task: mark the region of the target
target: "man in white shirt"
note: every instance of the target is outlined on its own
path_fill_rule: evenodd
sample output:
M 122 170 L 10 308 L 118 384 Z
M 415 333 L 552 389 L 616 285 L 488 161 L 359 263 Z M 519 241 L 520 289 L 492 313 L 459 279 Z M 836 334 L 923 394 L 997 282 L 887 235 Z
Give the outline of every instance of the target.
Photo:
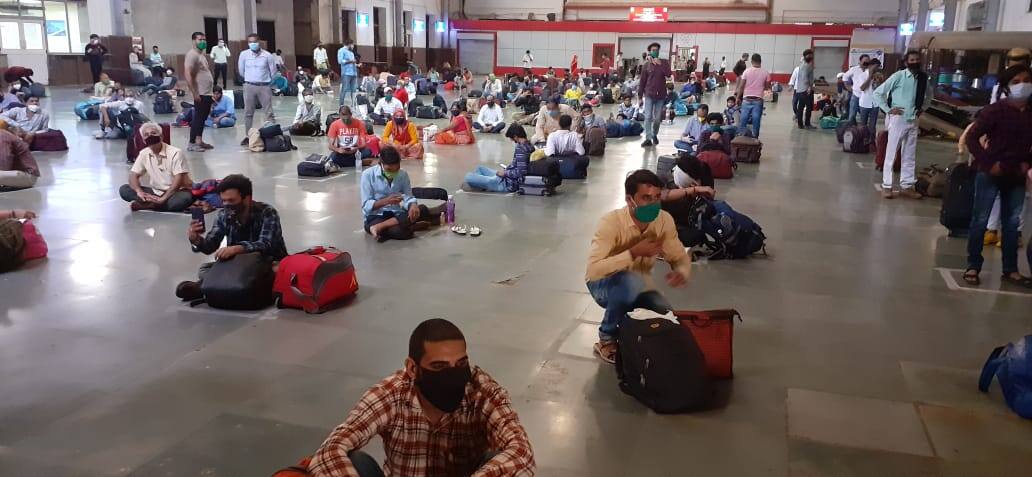
M 529 70 L 533 68 L 534 58 L 530 50 L 526 50 L 525 54 L 523 57 L 521 62 L 525 70 Z
M 149 122 L 140 126 L 140 133 L 148 147 L 141 150 L 129 173 L 129 183 L 121 186 L 119 193 L 122 199 L 129 203 L 132 211 L 144 210 L 183 211 L 195 202 L 190 189 L 192 184 L 187 163 L 181 150 L 163 142 L 161 128 L 157 123 Z M 150 187 L 141 186 L 140 178 L 147 175 Z
M 384 124 L 393 117 L 395 110 L 404 109 L 402 102 L 393 96 L 393 90 L 389 87 L 384 89 L 384 96 L 376 104 L 373 110 L 369 115 L 370 119 L 379 124 Z
M 502 84 L 501 80 L 496 77 L 492 72 L 487 77 L 483 85 L 483 96 L 491 95 L 497 97 L 502 91 Z
M 545 154 L 550 157 L 557 156 L 581 156 L 585 155 L 585 150 L 580 135 L 570 130 L 573 120 L 571 116 L 565 114 L 560 116 L 558 121 L 560 129 L 548 135 L 545 149 Z
M 329 70 L 328 55 L 326 50 L 323 46 L 321 42 L 318 42 L 313 52 L 313 62 L 316 70 L 323 74 Z
M 851 67 L 842 77 L 843 82 L 849 89 L 851 95 L 849 103 L 849 109 L 846 119 L 847 122 L 855 122 L 860 107 L 859 103 L 862 85 L 868 79 L 869 75 L 868 69 L 870 60 L 870 56 L 866 54 L 862 54 L 859 58 L 859 64 Z
M 859 84 L 860 88 L 858 105 L 860 111 L 859 116 L 859 124 L 866 124 L 869 129 L 873 134 L 876 131 L 880 110 L 877 105 L 874 96 L 874 91 L 884 80 L 884 76 L 879 69 L 881 65 L 879 59 L 871 59 L 868 64 L 868 68 L 854 76 L 854 81 L 860 81 L 856 78 L 863 78 L 863 82 Z
M 8 130 L 18 136 L 31 146 L 35 133 L 44 132 L 49 129 L 49 114 L 39 106 L 39 98 L 35 96 L 31 96 L 26 99 L 27 106 L 12 108 L 0 114 L 0 118 L 2 118 L 8 122 L 9 126 Z
M 105 131 L 109 128 L 113 128 L 117 126 L 117 117 L 124 111 L 130 108 L 135 108 L 138 112 L 144 104 L 136 98 L 136 92 L 126 89 L 124 99 L 103 103 L 98 106 L 98 110 L 101 124 L 101 131 L 94 136 L 98 139 L 103 139 L 107 137 Z
M 213 84 L 217 84 L 221 76 L 223 89 L 227 88 L 227 83 L 228 59 L 232 54 L 226 45 L 224 40 L 220 39 L 218 41 L 218 45 L 212 48 L 210 55 L 214 64 L 214 80 Z
M 502 108 L 498 105 L 494 95 L 488 95 L 486 98 L 486 103 L 480 110 L 476 120 L 473 125 L 476 130 L 487 133 L 500 133 L 506 125 L 504 121 L 504 113 Z

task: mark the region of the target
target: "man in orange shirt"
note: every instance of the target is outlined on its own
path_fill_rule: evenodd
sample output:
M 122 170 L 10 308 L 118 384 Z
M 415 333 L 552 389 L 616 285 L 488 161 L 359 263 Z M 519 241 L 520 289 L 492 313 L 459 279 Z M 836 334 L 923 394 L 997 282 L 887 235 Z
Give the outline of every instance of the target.
M 338 120 L 332 123 L 327 133 L 328 145 L 331 152 L 330 158 L 338 167 L 354 167 L 359 164 L 363 166 L 371 165 L 372 159 L 362 159 L 363 151 L 368 142 L 365 124 L 353 116 L 349 106 L 345 105 L 340 107 Z

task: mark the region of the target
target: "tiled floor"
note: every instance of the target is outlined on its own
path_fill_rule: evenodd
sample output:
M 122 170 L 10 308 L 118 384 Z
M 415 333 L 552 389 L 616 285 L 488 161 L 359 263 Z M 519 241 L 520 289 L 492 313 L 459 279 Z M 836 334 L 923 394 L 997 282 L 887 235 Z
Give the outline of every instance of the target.
M 96 124 L 77 121 L 71 111 L 80 94 L 60 88 L 44 102 L 70 140 L 71 152 L 37 154 L 44 176 L 36 189 L 0 194 L 0 209 L 34 208 L 51 247 L 50 259 L 0 276 L 0 475 L 92 476 L 125 475 L 227 476 L 266 475 L 312 451 L 368 386 L 402 365 L 411 328 L 429 316 L 453 319 L 467 334 L 471 358 L 507 387 L 535 446 L 540 476 L 808 475 L 1010 475 L 1031 460 L 1032 425 L 1008 412 L 996 386 L 988 396 L 975 390 L 977 372 L 991 348 L 1028 333 L 1031 298 L 1017 293 L 974 293 L 948 286 L 945 275 L 964 266 L 964 241 L 948 238 L 938 222 L 938 201 L 883 201 L 875 192 L 871 156 L 843 154 L 829 131 L 800 131 L 790 126 L 788 102 L 771 105 L 763 124 L 763 162 L 739 167 L 735 180 L 718 183 L 719 195 L 764 226 L 770 257 L 698 265 L 689 288 L 663 291 L 680 308 L 736 307 L 745 318 L 736 330 L 735 381 L 723 385 L 727 403 L 712 411 L 680 416 L 654 415 L 618 390 L 613 369 L 591 357 L 590 348 L 601 313 L 582 285 L 585 256 L 598 216 L 623 203 L 622 180 L 630 169 L 654 166 L 657 154 L 670 153 L 684 121 L 662 128 L 663 147 L 643 151 L 634 139 L 611 140 L 605 157 L 593 159 L 588 182 L 567 181 L 556 198 L 456 193 L 459 221 L 483 226 L 484 235 L 473 240 L 436 229 L 408 242 L 374 243 L 361 232 L 357 172 L 323 181 L 297 180 L 293 166 L 307 154 L 322 151 L 324 139 L 296 138 L 293 153 L 251 154 L 237 145 L 243 128 L 207 132 L 215 151 L 187 155 L 196 180 L 241 172 L 254 179 L 256 198 L 274 204 L 282 215 L 289 249 L 330 243 L 353 253 L 362 289 L 352 304 L 321 316 L 278 310 L 246 313 L 187 308 L 171 295 L 175 282 L 192 277 L 204 257 L 190 253 L 185 240 L 186 214 L 130 213 L 115 191 L 125 180 L 124 141 L 98 141 L 89 136 Z M 510 160 L 512 147 L 500 137 L 481 135 L 472 147 L 429 147 L 425 162 L 404 164 L 416 184 L 459 190 L 465 171 Z M 953 161 L 952 145 L 921 140 L 919 163 Z M 293 117 L 294 97 L 274 101 L 279 118 Z M 987 279 L 999 271 L 999 249 L 987 252 Z M 176 128 L 172 143 L 183 146 L 188 132 Z M 319 98 L 325 109 L 335 109 L 331 98 Z

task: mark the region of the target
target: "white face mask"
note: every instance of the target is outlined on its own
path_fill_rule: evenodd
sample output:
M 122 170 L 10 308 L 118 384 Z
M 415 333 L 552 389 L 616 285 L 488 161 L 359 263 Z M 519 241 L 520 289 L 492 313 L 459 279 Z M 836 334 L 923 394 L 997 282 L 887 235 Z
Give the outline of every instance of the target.
M 311 103 L 314 101 L 314 97 L 312 96 L 306 96 L 308 95 L 304 96 L 304 102 L 307 103 Z
M 1015 102 L 1027 101 L 1030 96 L 1032 96 L 1032 83 L 1020 83 L 1014 84 L 1008 86 L 1009 91 L 1008 99 Z
M 136 100 L 132 97 L 128 97 L 125 99 L 125 103 L 130 106 L 132 106 L 135 104 Z
M 39 108 L 39 105 L 28 105 L 27 108 L 30 112 L 34 112 L 32 113 L 38 112 Z

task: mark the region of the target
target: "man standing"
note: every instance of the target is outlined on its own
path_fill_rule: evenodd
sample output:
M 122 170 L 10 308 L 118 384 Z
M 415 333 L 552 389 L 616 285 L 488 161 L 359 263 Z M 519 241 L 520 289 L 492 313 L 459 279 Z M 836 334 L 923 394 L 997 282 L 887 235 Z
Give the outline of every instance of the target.
M 743 72 L 737 88 L 736 96 L 738 97 L 741 108 L 741 130 L 751 123 L 752 129 L 752 137 L 759 139 L 760 126 L 764 107 L 763 93 L 770 87 L 770 77 L 768 72 L 761 67 L 762 59 L 760 55 L 754 53 L 751 58 L 752 66 Z
M 628 319 L 627 313 L 637 308 L 646 308 L 662 314 L 669 312 L 671 307 L 667 301 L 656 289 L 650 274 L 658 256 L 672 267 L 666 278 L 667 284 L 673 287 L 683 286 L 689 277 L 691 261 L 678 237 L 674 221 L 671 215 L 661 209 L 661 199 L 664 185 L 656 174 L 648 170 L 637 170 L 627 176 L 624 184 L 626 206 L 607 213 L 601 219 L 591 244 L 585 279 L 588 290 L 597 303 L 606 309 L 599 330 L 599 341 L 593 348 L 601 359 L 610 364 L 615 363 L 619 327 L 622 320 Z
M 600 86 L 605 87 L 609 85 L 610 72 L 612 65 L 611 61 L 606 53 L 602 53 L 600 65 L 601 73 Z
M 196 32 L 192 34 L 193 47 L 186 53 L 184 61 L 187 82 L 193 95 L 195 111 L 191 122 L 190 135 L 187 151 L 192 152 L 202 152 L 214 147 L 203 141 L 203 131 L 210 114 L 213 103 L 213 94 L 214 80 L 204 53 L 207 47 L 206 37 L 204 33 Z M 272 109 L 270 104 L 268 109 Z
M 85 57 L 90 66 L 93 83 L 99 82 L 102 69 L 102 65 L 104 60 L 104 56 L 108 53 L 108 49 L 100 41 L 99 35 L 95 34 L 91 34 L 89 38 L 89 42 L 85 47 L 84 51 Z
M 743 53 L 740 59 L 735 65 L 733 69 L 736 79 L 740 79 L 744 72 L 747 68 L 747 62 L 749 59 L 749 53 Z
M 618 76 L 618 79 L 622 82 L 625 77 L 625 73 L 624 68 L 622 51 L 618 51 L 615 57 L 614 62 L 614 67 Z
M 258 104 L 262 105 L 266 112 L 266 121 L 271 122 L 275 120 L 274 109 L 272 105 L 272 91 L 271 86 L 272 78 L 277 74 L 275 59 L 271 53 L 261 48 L 258 34 L 252 33 L 247 36 L 248 52 L 241 52 L 238 59 L 238 72 L 244 79 L 243 93 L 245 106 L 245 134 L 252 128 L 254 115 Z M 249 139 L 245 136 L 240 145 L 246 145 Z
M 232 54 L 226 45 L 224 40 L 220 39 L 219 38 L 217 46 L 213 47 L 210 54 L 215 67 L 214 76 L 214 81 L 216 84 L 221 76 L 222 81 L 222 88 L 227 89 L 228 65 L 228 59 Z
M 352 104 L 354 104 L 354 94 L 357 88 L 358 76 L 358 71 L 355 53 L 355 45 L 353 40 L 347 39 L 343 47 L 338 50 L 337 58 L 341 68 L 341 77 L 342 85 L 339 103 L 342 106 L 345 102 L 346 95 Z
M 862 85 L 867 81 L 870 76 L 869 66 L 870 62 L 870 57 L 866 54 L 862 54 L 859 58 L 859 64 L 851 67 L 848 71 L 843 74 L 841 78 L 844 86 L 848 87 L 851 94 L 849 101 L 849 108 L 846 119 L 847 122 L 855 122 L 858 113 L 861 108 L 859 103 L 862 92 Z
M 659 58 L 660 44 L 653 42 L 648 47 L 648 58 L 642 69 L 637 93 L 641 101 L 644 117 L 645 139 L 641 145 L 643 147 L 651 147 L 658 144 L 658 131 L 663 115 L 667 94 L 666 81 L 672 77 L 671 67 L 669 61 Z
M 452 323 L 443 319 L 430 319 L 419 324 L 411 334 L 404 368 L 385 378 L 363 395 L 344 421 L 324 441 L 305 470 L 314 477 L 349 476 L 369 477 L 386 475 L 372 456 L 360 450 L 376 436 L 382 437 L 387 476 L 495 476 L 528 477 L 534 474 L 535 464 L 531 444 L 505 389 L 479 367 L 471 366 L 464 334 Z
M 876 102 L 882 111 L 886 113 L 886 127 L 888 131 L 888 142 L 886 148 L 886 159 L 883 169 L 882 197 L 886 199 L 893 199 L 893 169 L 897 156 L 897 147 L 901 148 L 902 160 L 900 176 L 901 196 L 913 199 L 919 199 L 923 196 L 913 188 L 916 182 L 915 175 L 917 120 L 925 108 L 929 105 L 931 96 L 928 92 L 928 75 L 921 71 L 922 55 L 917 51 L 908 51 L 905 56 L 906 69 L 898 71 L 890 76 L 874 93 Z
M 534 58 L 530 50 L 526 50 L 524 55 L 521 61 L 523 67 L 525 71 L 530 71 L 533 67 Z
M 329 71 L 328 54 L 326 50 L 321 42 L 318 41 L 313 51 L 313 61 L 315 69 L 321 74 L 325 74 Z
M 722 56 L 719 70 L 718 72 L 718 76 L 722 77 L 723 79 L 726 71 L 726 57 Z
M 183 211 L 195 202 L 190 189 L 192 185 L 188 165 L 180 149 L 164 143 L 161 128 L 157 123 L 147 122 L 142 125 L 139 131 L 147 147 L 141 150 L 134 162 L 129 173 L 129 183 L 121 186 L 119 194 L 122 199 L 130 203 L 130 211 L 146 210 Z M 147 176 L 150 187 L 141 186 L 142 176 Z
M 711 63 L 708 57 L 705 57 L 702 67 L 703 82 L 709 79 L 711 67 Z
M 803 50 L 803 59 L 796 72 L 793 76 L 795 81 L 792 85 L 794 89 L 793 100 L 793 108 L 799 129 L 815 129 L 811 124 L 811 119 L 814 100 L 813 95 L 814 73 L 814 67 L 813 63 L 814 55 L 811 49 Z

